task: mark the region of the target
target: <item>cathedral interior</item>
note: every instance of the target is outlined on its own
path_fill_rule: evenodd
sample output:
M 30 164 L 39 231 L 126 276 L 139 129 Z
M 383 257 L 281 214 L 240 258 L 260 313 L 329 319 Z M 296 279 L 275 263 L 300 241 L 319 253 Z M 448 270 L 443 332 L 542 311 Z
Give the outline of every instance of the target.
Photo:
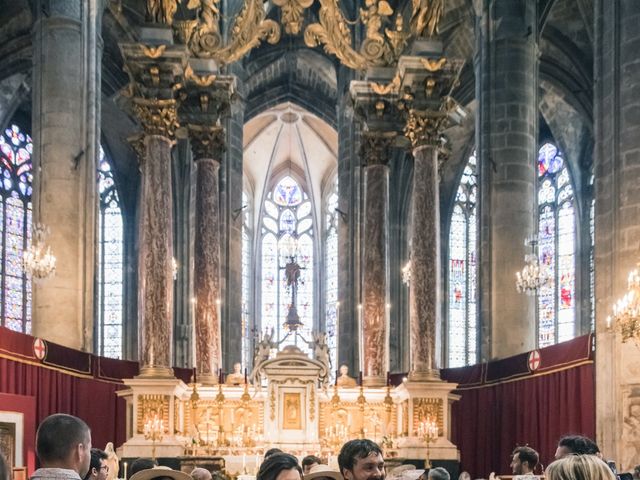
M 518 445 L 532 445 L 548 465 L 560 435 L 577 432 L 595 439 L 604 455 L 628 472 L 640 461 L 640 204 L 640 1 L 628 0 L 0 0 L 0 447 L 14 468 L 33 472 L 35 427 L 45 416 L 59 411 L 80 416 L 91 426 L 96 447 L 113 441 L 121 460 L 153 455 L 174 466 L 177 458 L 213 462 L 231 476 L 252 473 L 265 449 L 276 445 L 300 456 L 315 452 L 332 462 L 346 439 L 368 437 L 382 445 L 389 460 L 446 467 L 454 475 L 467 470 L 475 479 L 508 472 L 508 454 Z

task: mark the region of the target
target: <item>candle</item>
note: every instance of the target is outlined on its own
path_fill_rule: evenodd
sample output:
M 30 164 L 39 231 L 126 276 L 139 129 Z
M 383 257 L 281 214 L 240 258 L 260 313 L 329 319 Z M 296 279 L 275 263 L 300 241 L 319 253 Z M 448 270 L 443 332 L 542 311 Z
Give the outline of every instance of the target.
M 357 308 L 358 308 L 358 343 L 359 343 L 358 347 L 359 351 L 359 370 L 362 371 L 364 367 L 364 340 L 363 325 L 362 308 L 362 304 L 359 304 Z
M 125 462 L 123 463 L 124 469 L 124 474 L 123 479 L 126 480 L 127 478 L 127 462 Z
M 218 322 L 222 321 L 221 320 L 221 301 L 220 299 L 216 299 L 216 310 Z
M 242 462 L 242 469 L 243 473 L 246 473 L 246 455 L 247 454 L 243 453 Z

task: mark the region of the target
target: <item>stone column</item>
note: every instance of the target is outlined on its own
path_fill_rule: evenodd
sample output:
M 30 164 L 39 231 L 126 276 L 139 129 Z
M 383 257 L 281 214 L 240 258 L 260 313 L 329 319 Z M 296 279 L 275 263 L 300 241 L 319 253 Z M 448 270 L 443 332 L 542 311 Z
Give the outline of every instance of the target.
M 515 273 L 522 269 L 528 248 L 524 244 L 524 238 L 535 233 L 536 199 L 536 164 L 538 120 L 537 90 L 538 66 L 536 3 L 525 0 L 498 0 L 489 5 L 484 4 L 478 27 L 478 46 L 475 59 L 479 110 L 476 120 L 477 149 L 480 168 L 481 194 L 479 207 L 481 220 L 480 277 L 480 308 L 484 326 L 490 325 L 490 330 L 483 328 L 483 332 L 491 337 L 489 356 L 495 358 L 510 356 L 536 347 L 535 298 L 517 292 L 515 285 Z
M 387 312 L 388 292 L 387 243 L 388 238 L 389 160 L 389 150 L 396 133 L 367 132 L 362 135 L 362 152 L 364 168 L 364 205 L 365 203 L 363 242 L 363 301 L 362 315 L 363 363 L 363 384 L 367 386 L 385 386 L 388 363 L 388 323 Z
M 633 0 L 622 0 L 615 2 L 596 0 L 595 5 L 595 56 L 594 60 L 595 132 L 595 224 L 596 340 L 598 352 L 596 356 L 596 424 L 597 441 L 602 452 L 617 461 L 619 471 L 627 471 L 637 465 L 638 426 L 640 419 L 640 351 L 633 339 L 623 343 L 618 328 L 607 329 L 606 319 L 612 312 L 612 305 L 627 292 L 627 276 L 640 260 L 640 190 L 638 182 L 640 175 L 640 99 L 637 80 L 639 76 L 637 23 L 640 19 L 640 3 Z
M 412 208 L 410 215 L 413 233 L 411 247 L 411 275 L 409 297 L 410 329 L 410 367 L 409 378 L 413 381 L 427 381 L 439 378 L 439 365 L 441 338 L 440 299 L 441 288 L 440 261 L 440 236 L 439 193 L 437 137 L 437 132 L 425 131 L 429 128 L 424 119 L 416 119 L 420 130 L 413 143 L 414 166 L 412 188 Z
M 142 175 L 142 193 L 140 223 L 139 282 L 139 359 L 141 376 L 172 376 L 173 328 L 173 272 L 172 268 L 173 248 L 173 227 L 171 165 L 172 131 L 160 129 L 159 125 L 154 123 L 150 116 L 159 110 L 152 105 L 139 105 L 141 120 L 146 132 L 144 140 L 145 154 L 141 167 Z M 175 100 L 160 108 L 167 115 L 175 116 L 176 109 Z
M 201 127 L 189 124 L 190 140 L 197 169 L 196 178 L 195 254 L 194 287 L 196 304 L 195 309 L 195 327 L 196 365 L 199 380 L 205 384 L 216 384 L 218 380 L 218 370 L 221 366 L 221 336 L 219 312 L 220 300 L 220 226 L 219 203 L 219 178 L 220 160 L 224 147 L 224 130 L 220 127 Z
M 95 126 L 99 124 L 99 72 L 94 68 L 99 59 L 99 16 L 83 9 L 81 0 L 53 0 L 47 3 L 47 15 L 39 14 L 33 29 L 34 66 L 33 79 L 33 98 L 34 180 L 33 197 L 34 221 L 43 223 L 51 230 L 47 242 L 57 259 L 55 275 L 33 286 L 33 334 L 72 348 L 90 350 L 92 346 L 93 295 L 96 207 L 96 164 L 98 137 Z
M 175 131 L 178 126 L 177 110 L 178 105 L 174 95 L 174 85 L 182 81 L 186 53 L 184 49 L 170 46 L 171 32 L 161 29 L 156 29 L 155 35 L 166 34 L 167 42 L 152 53 L 144 44 L 123 44 L 121 48 L 131 83 L 129 91 L 132 95 L 132 110 L 143 128 L 143 157 L 141 161 L 141 204 L 140 208 L 138 277 L 139 347 L 140 378 L 173 378 L 172 363 L 173 339 L 173 218 L 171 168 L 171 152 Z

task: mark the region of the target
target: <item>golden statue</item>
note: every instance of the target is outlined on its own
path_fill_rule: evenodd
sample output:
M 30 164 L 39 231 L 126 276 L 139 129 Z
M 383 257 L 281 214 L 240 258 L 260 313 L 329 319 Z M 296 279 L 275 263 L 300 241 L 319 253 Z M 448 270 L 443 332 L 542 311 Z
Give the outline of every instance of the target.
M 171 26 L 173 22 L 173 18 L 178 8 L 178 0 L 147 0 L 147 21 L 153 23 L 165 24 L 166 25 Z
M 236 362 L 233 367 L 234 371 L 227 376 L 225 383 L 227 385 L 240 385 L 244 383 L 245 379 L 244 375 L 242 373 L 242 367 L 240 362 Z
M 432 37 L 439 32 L 439 23 L 443 13 L 444 7 L 444 0 L 412 0 L 413 12 L 410 22 L 412 31 L 416 37 Z
M 356 386 L 356 380 L 348 375 L 349 370 L 348 366 L 344 364 L 340 366 L 339 372 L 340 370 L 340 375 L 337 379 L 337 385 L 340 387 L 347 387 L 347 388 Z

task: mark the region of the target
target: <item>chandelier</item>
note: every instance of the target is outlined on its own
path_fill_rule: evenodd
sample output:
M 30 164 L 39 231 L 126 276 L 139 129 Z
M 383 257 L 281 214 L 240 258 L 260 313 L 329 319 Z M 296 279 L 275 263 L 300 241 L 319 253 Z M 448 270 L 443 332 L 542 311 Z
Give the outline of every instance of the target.
M 531 246 L 531 253 L 525 254 L 525 266 L 521 271 L 516 273 L 516 288 L 519 293 L 525 293 L 528 295 L 535 295 L 540 287 L 546 282 L 548 278 L 544 269 L 539 263 L 537 252 L 538 239 L 534 236 L 525 238 L 525 245 Z
M 46 245 L 45 240 L 49 233 L 49 229 L 44 224 L 36 223 L 32 229 L 32 243 L 25 251 L 23 255 L 23 270 L 34 279 L 39 280 L 45 279 L 49 277 L 55 272 L 56 262 L 56 258 L 51 252 L 50 246 Z
M 629 273 L 628 280 L 628 290 L 626 294 L 613 305 L 613 316 L 607 317 L 607 326 L 611 328 L 612 320 L 615 324 L 615 327 L 620 331 L 623 343 L 630 339 L 635 339 L 640 342 L 640 262 L 637 268 Z

